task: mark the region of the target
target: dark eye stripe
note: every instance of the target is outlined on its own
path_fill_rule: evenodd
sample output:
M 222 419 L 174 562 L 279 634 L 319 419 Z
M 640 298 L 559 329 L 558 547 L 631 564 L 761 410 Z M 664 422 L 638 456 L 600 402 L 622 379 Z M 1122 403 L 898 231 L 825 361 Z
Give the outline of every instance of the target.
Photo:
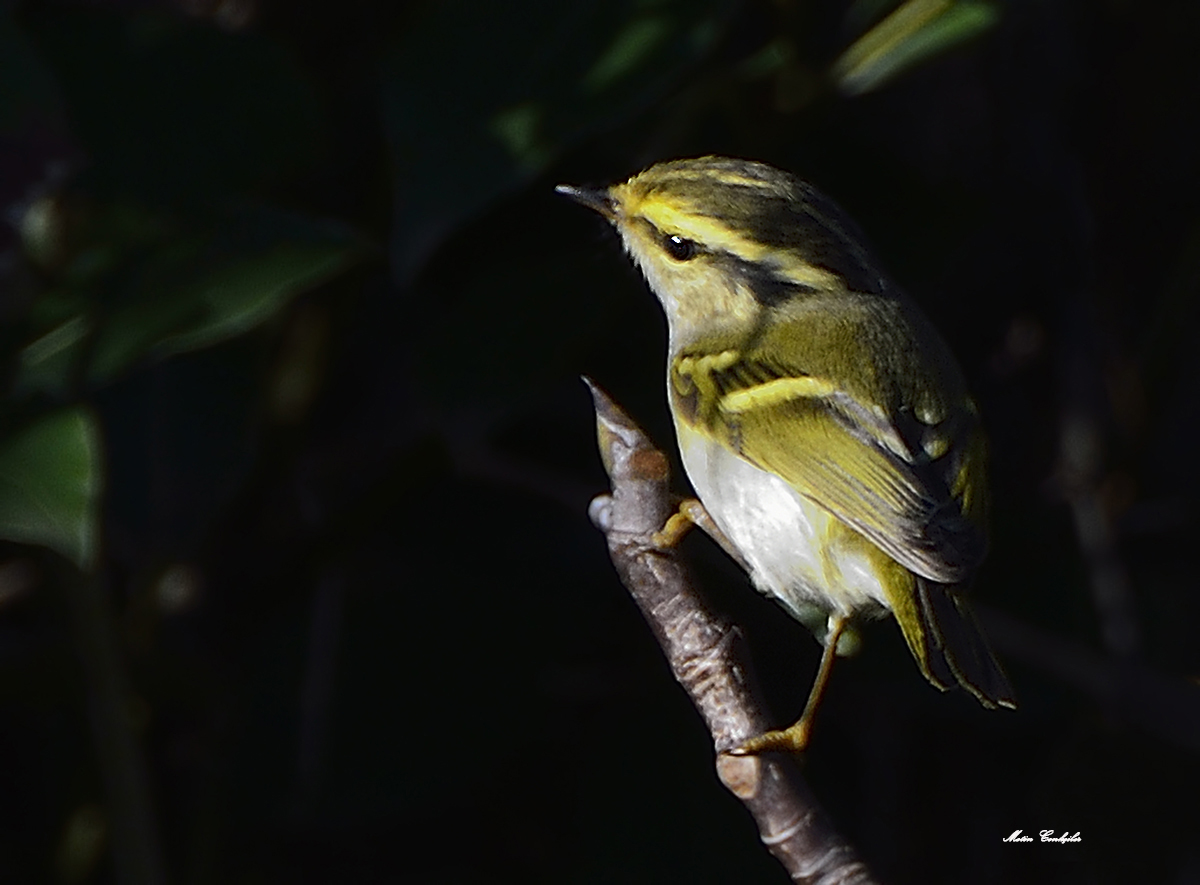
M 770 268 L 754 262 L 750 262 L 728 253 L 724 253 L 721 258 L 728 270 L 742 278 L 757 301 L 765 307 L 775 307 L 794 297 L 815 294 L 818 290 L 812 286 L 781 278 Z

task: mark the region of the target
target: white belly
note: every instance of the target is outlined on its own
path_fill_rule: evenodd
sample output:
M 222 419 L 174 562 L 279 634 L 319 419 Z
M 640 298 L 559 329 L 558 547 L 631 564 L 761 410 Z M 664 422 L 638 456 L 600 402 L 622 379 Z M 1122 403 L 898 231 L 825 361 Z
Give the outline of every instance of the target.
M 813 627 L 829 613 L 847 614 L 888 608 L 882 586 L 869 562 L 853 546 L 837 543 L 836 539 L 844 536 L 831 513 L 797 493 L 785 480 L 751 464 L 723 446 L 676 422 L 681 456 L 690 481 L 709 514 L 750 566 L 752 581 L 761 592 L 779 599 L 798 619 Z

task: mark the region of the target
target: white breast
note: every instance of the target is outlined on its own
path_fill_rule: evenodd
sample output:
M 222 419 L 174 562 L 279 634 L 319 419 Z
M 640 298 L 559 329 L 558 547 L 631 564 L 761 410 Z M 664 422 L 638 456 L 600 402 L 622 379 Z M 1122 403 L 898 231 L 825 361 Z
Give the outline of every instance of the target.
M 836 517 L 798 493 L 783 478 L 758 468 L 717 442 L 676 421 L 676 428 L 683 463 L 694 489 L 710 515 L 751 567 L 751 578 L 759 591 L 779 599 L 799 620 L 812 625 L 816 616 L 836 612 L 846 616 L 857 610 L 888 608 L 881 584 L 870 565 L 860 553 L 832 541 L 842 533 L 829 531 Z

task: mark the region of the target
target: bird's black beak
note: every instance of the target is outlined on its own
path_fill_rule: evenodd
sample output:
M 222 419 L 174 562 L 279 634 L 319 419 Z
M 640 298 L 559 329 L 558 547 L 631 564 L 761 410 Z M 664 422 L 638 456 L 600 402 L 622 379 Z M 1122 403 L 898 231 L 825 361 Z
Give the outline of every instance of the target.
M 567 185 L 557 185 L 556 191 L 597 212 L 611 221 L 615 218 L 616 210 L 616 205 L 607 189 L 597 188 L 586 188 Z

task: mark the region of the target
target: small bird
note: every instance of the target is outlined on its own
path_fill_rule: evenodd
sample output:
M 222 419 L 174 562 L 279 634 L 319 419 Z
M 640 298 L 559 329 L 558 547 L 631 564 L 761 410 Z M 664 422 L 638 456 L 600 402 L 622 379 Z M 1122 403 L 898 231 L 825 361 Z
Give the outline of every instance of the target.
M 661 544 L 675 544 L 691 522 L 710 523 L 709 532 L 746 568 L 754 585 L 814 630 L 826 648 L 803 715 L 792 727 L 759 735 L 731 752 L 803 751 L 843 632 L 851 618 L 893 615 L 925 679 L 942 690 L 959 684 L 987 707 L 1015 707 L 1014 693 L 972 614 L 965 592 L 986 551 L 986 446 L 976 409 L 949 349 L 910 299 L 879 270 L 857 227 L 831 200 L 791 174 L 758 162 L 711 156 L 659 163 L 619 184 L 601 190 L 562 185 L 556 189 L 611 221 L 666 313 L 669 331 L 668 395 L 683 464 L 700 502 L 687 501 L 659 534 Z

